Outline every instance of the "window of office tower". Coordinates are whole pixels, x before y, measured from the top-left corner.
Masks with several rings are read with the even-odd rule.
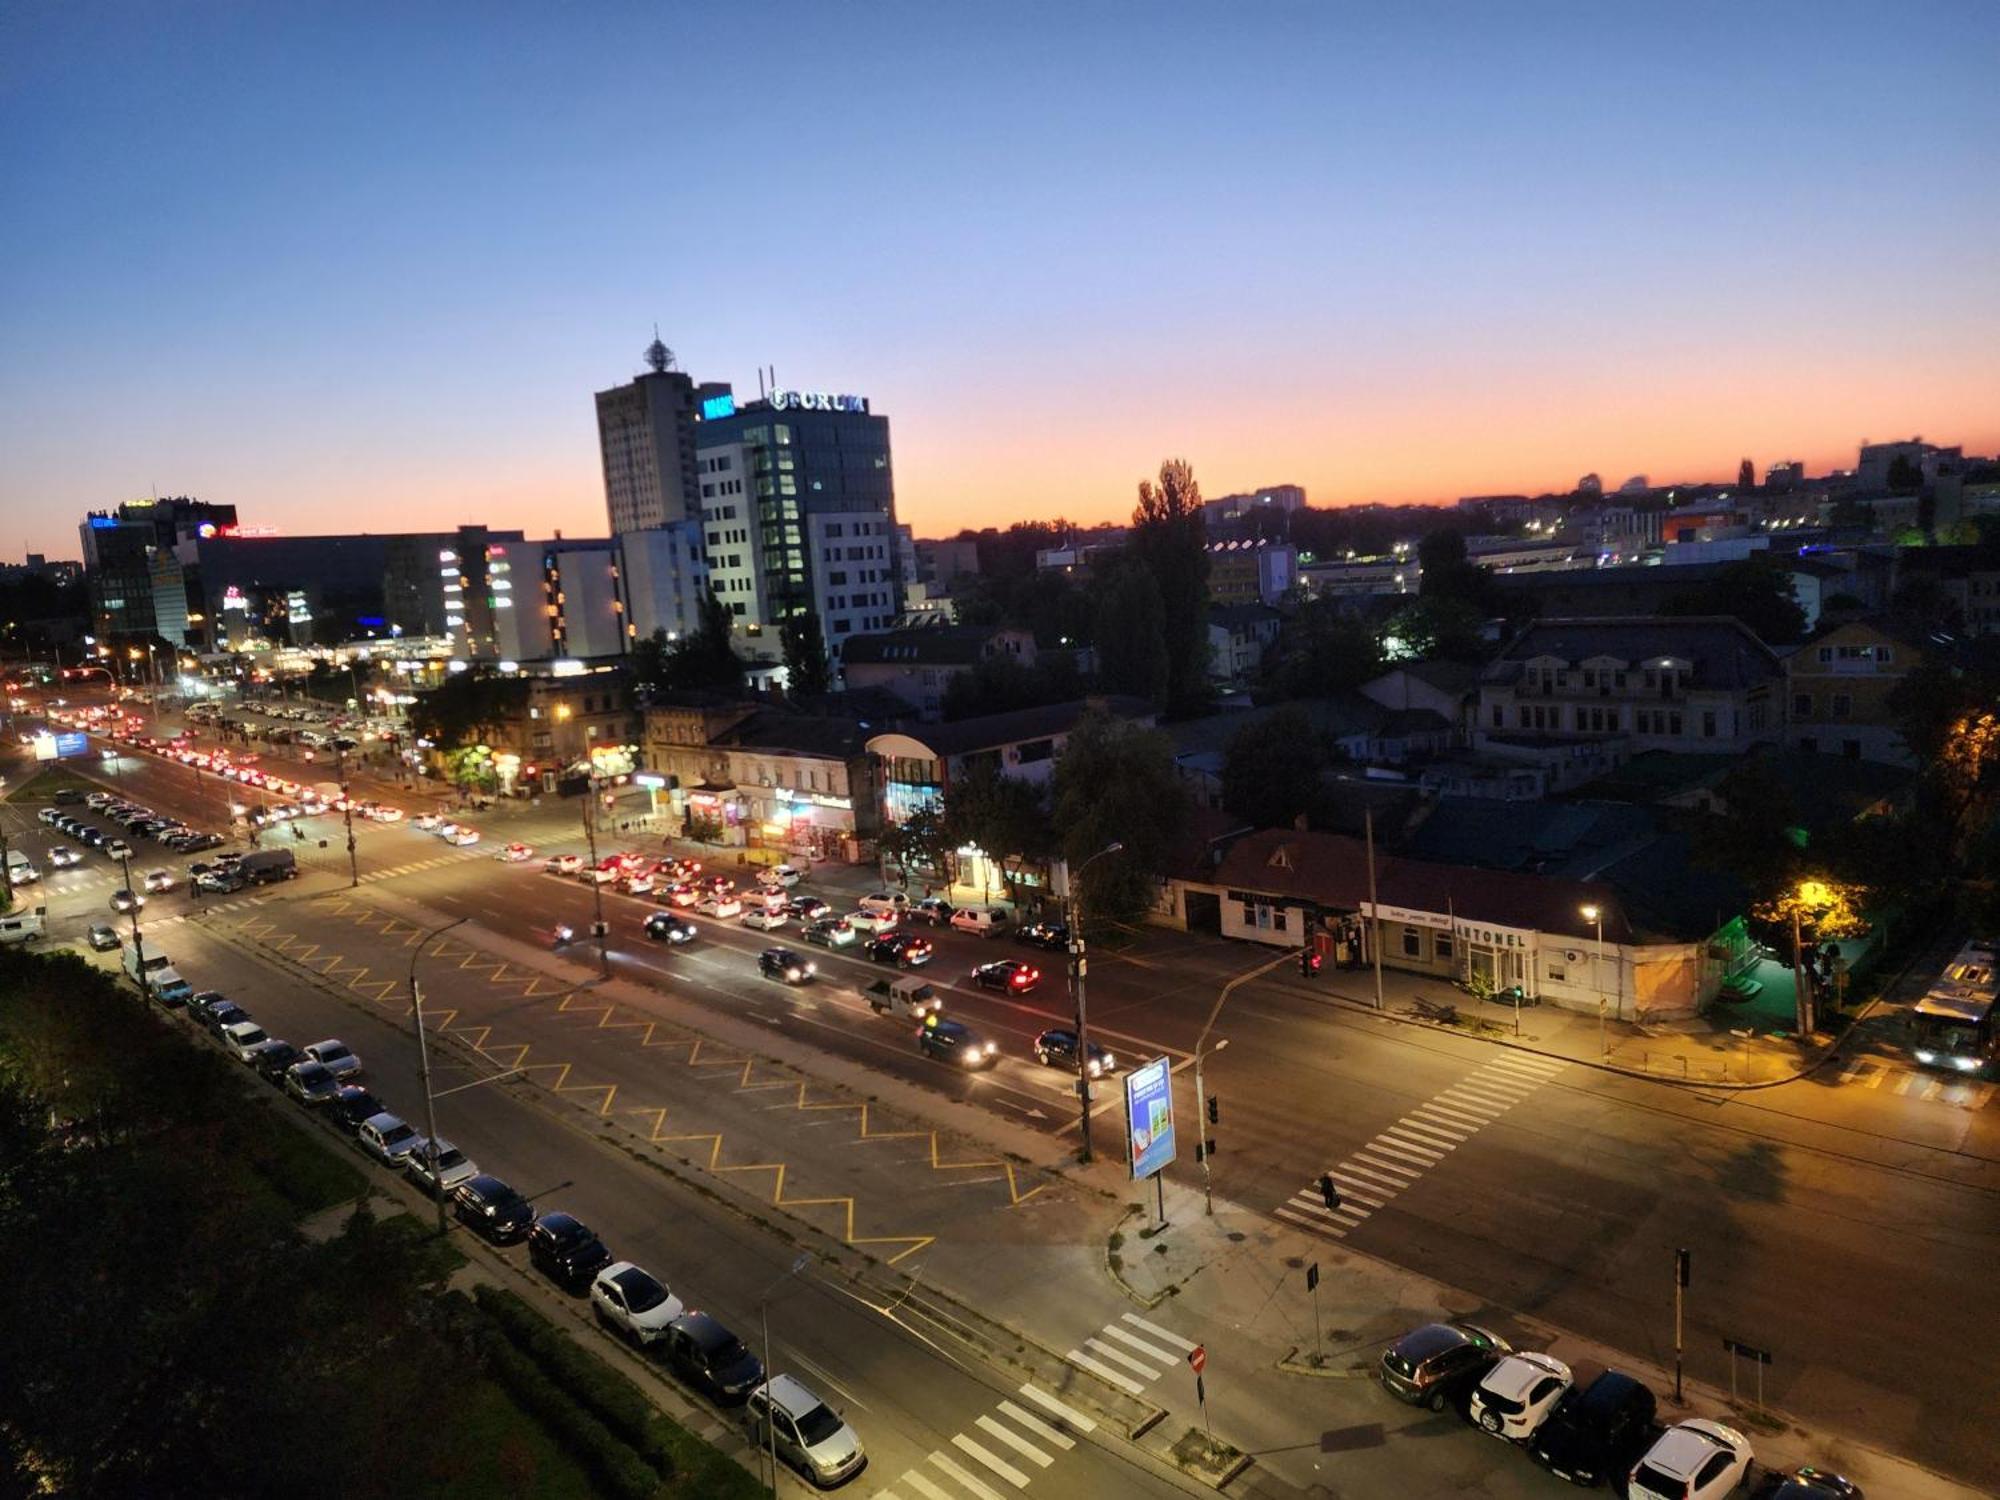
[[[792,431],[789,425],[783,424],[774,424],[775,441],[778,445],[787,446],[792,443]]]

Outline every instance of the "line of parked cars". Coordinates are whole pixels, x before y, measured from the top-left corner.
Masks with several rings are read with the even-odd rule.
[[[1728,1425],[1703,1417],[1662,1426],[1655,1393],[1631,1375],[1609,1368],[1579,1387],[1568,1364],[1541,1351],[1517,1350],[1503,1337],[1471,1322],[1427,1323],[1404,1335],[1381,1354],[1378,1374],[1386,1390],[1398,1399],[1437,1412],[1453,1410],[1486,1433],[1524,1448],[1536,1463],[1577,1486],[1592,1488],[1608,1483],[1631,1500],[1721,1500],[1734,1494],[1749,1474],[1754,1456],[1749,1440]],[[1804,1466],[1789,1473],[1766,1473],[1753,1493],[1762,1500],[1863,1500],[1861,1488],[1839,1475]]]

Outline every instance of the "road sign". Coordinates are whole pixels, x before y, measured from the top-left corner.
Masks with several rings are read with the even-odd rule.
[[[1171,1079],[1168,1059],[1161,1057],[1126,1074],[1124,1082],[1131,1176],[1136,1181],[1156,1174],[1176,1158]]]
[[[1187,1356],[1187,1361],[1191,1368],[1198,1376],[1205,1370],[1206,1358],[1205,1346],[1197,1345]]]
[[[1772,1364],[1772,1356],[1770,1351],[1747,1345],[1724,1336],[1721,1340],[1725,1350],[1735,1355],[1750,1358],[1762,1365]]]

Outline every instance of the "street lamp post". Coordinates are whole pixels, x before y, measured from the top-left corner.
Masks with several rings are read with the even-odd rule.
[[[1200,1154],[1206,1215],[1213,1214],[1210,1153],[1205,1128],[1206,1097],[1203,1080],[1203,1061],[1205,1052],[1221,1052],[1228,1044],[1227,1037],[1211,1048],[1205,1048],[1206,1041],[1228,998],[1239,986],[1291,960],[1291,953],[1287,951],[1229,980],[1219,992],[1196,1043],[1194,1065],[1195,1104],[1197,1115],[1197,1127],[1203,1147]]]
[[[608,980],[610,976],[608,957],[608,932],[604,914],[602,895],[602,883],[599,878],[597,846],[595,840],[595,802],[598,795],[598,782],[596,776],[587,779],[587,789],[583,810],[583,818],[591,866],[591,885],[595,912],[593,930],[599,952],[601,978]]]
[[[426,1131],[431,1150],[435,1153],[438,1139],[435,1114],[435,1104],[423,1017],[421,992],[417,976],[417,962],[430,943],[469,918],[461,917],[444,924],[428,933],[412,954],[409,969],[409,982],[416,1033],[419,1045],[420,1067],[426,1114]],[[443,1192],[436,1194],[437,1226],[440,1237],[447,1233],[446,1211]]]
[[[1602,909],[1594,904],[1585,904],[1580,911],[1585,920],[1594,924],[1596,932],[1596,969],[1595,974],[1599,995],[1601,1060],[1608,1060],[1608,1022],[1606,996],[1602,985],[1603,941]]]
[[[1067,896],[1069,936],[1069,973],[1075,1010],[1077,1042],[1077,1089],[1079,1097],[1081,1142],[1080,1159],[1086,1165],[1093,1160],[1091,1133],[1091,1105],[1086,1000],[1087,954],[1081,923],[1082,913],[1080,894],[1082,877],[1092,863],[1101,858],[1124,850],[1123,842],[1114,840],[1082,862],[1067,880]]]
[[[337,750],[337,771],[345,821],[346,846],[350,859],[351,888],[358,888],[358,857],[354,830],[352,801],[346,766],[346,750],[341,748]]]
[[[120,859],[125,891],[133,898],[129,914],[140,991],[143,1000],[147,994],[146,968],[142,934],[139,918],[139,902],[137,893],[132,890],[130,876],[130,858],[128,854]]]
[[[759,1299],[762,1342],[763,1346],[766,1442],[770,1474],[771,1492],[775,1497],[778,1492],[777,1465],[775,1450],[775,1424],[772,1418],[770,1383],[774,1378],[768,1311],[773,1295],[785,1282],[798,1275],[808,1263],[809,1255],[801,1252],[792,1263],[788,1271],[774,1280],[765,1290]]]

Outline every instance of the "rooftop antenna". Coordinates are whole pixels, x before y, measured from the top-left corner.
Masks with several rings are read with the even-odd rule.
[[[659,336],[657,324],[654,324],[654,339],[644,352],[643,358],[651,371],[657,375],[677,366],[673,351],[663,344]]]

